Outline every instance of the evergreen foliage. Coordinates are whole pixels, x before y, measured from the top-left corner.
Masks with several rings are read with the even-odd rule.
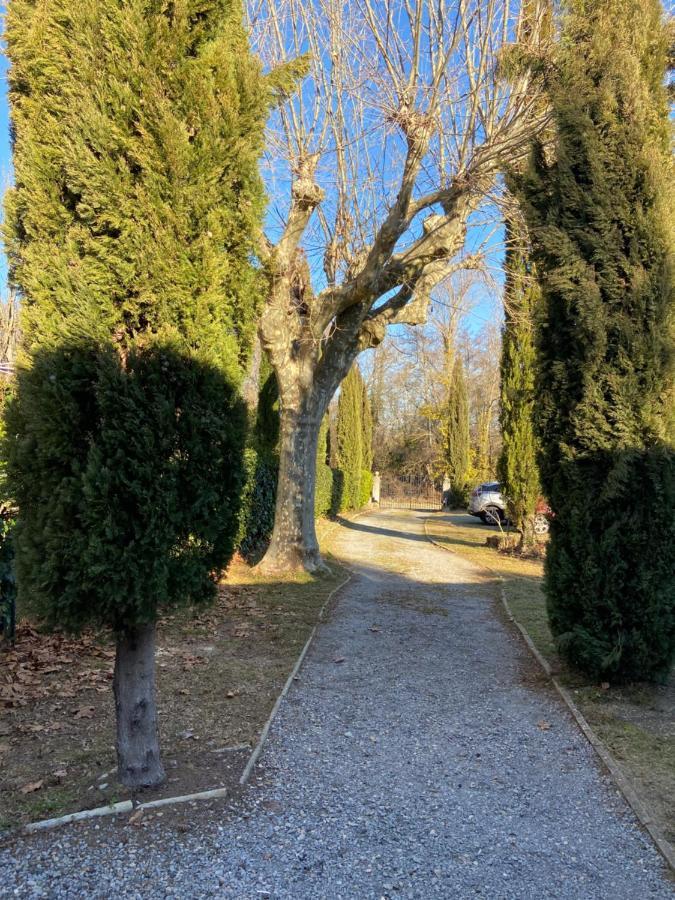
[[[337,416],[337,447],[339,467],[343,474],[343,482],[341,504],[343,510],[360,508],[362,470],[363,466],[363,431],[362,427],[363,407],[362,381],[358,366],[354,365],[341,384]]]
[[[336,429],[338,466],[342,474],[340,508],[344,510],[361,508],[369,500],[372,486],[372,418],[369,399],[364,381],[358,366],[354,365],[342,383],[338,406]]]
[[[374,426],[369,393],[365,382],[361,376],[362,398],[362,440],[363,454],[360,497],[360,507],[365,506],[370,502],[372,494],[373,478],[373,430]]]
[[[503,444],[498,466],[498,475],[507,504],[508,516],[521,532],[525,543],[533,538],[533,521],[540,488],[537,458],[537,445],[533,410],[535,397],[536,354],[534,328],[534,317],[540,291],[527,257],[524,230],[511,219],[507,224],[507,248],[505,262],[505,320],[502,339],[500,401],[500,420]]]
[[[315,508],[316,517],[325,517],[331,513],[333,501],[333,472],[327,462],[327,447],[329,423],[327,413],[322,421],[319,433],[316,469]]]
[[[6,461],[3,453],[0,453],[0,634],[5,641],[14,639],[16,616],[16,583],[14,569],[14,552],[13,533],[16,515],[15,505],[7,484]],[[11,381],[0,377],[0,447],[4,444],[5,433],[4,410],[13,393]]]
[[[259,452],[252,448],[247,448],[244,455],[245,479],[242,496],[236,547],[245,559],[252,561],[256,560],[261,550],[265,548],[273,529],[274,523],[276,491],[278,476],[278,458],[275,454]]]
[[[368,472],[371,472],[373,464],[373,431],[374,427],[370,396],[365,382],[361,376],[362,398],[362,424],[363,446],[363,469]]]
[[[255,423],[249,434],[250,445],[245,454],[245,479],[236,547],[248,561],[255,561],[267,544],[273,531],[279,466],[278,450],[279,436],[279,397],[277,380],[267,358],[263,352],[258,378],[261,385],[258,395]]]
[[[532,239],[543,304],[539,341],[537,422],[542,443],[541,472],[544,489],[555,513],[547,561],[546,584],[550,621],[560,649],[570,661],[593,676],[619,680],[664,678],[675,653],[675,464],[672,442],[672,381],[673,298],[672,165],[667,100],[664,85],[668,45],[660,0],[571,0],[566,5],[562,40],[549,80],[555,147],[538,146],[519,189]]]
[[[249,262],[264,200],[257,170],[268,97],[257,63],[249,53],[241,4],[234,0],[187,0],[180,4],[148,3],[144,0],[89,0],[65,4],[59,0],[12,0],[7,27],[16,185],[8,192],[5,235],[12,280],[22,295],[24,356],[15,403],[9,412],[9,474],[20,510],[16,544],[20,595],[31,599],[51,621],[75,630],[92,621],[123,630],[154,621],[160,606],[207,600],[215,590],[213,576],[231,556],[237,527],[245,420],[238,389],[257,312],[258,277]]]
[[[280,426],[279,405],[279,391],[276,376],[264,352],[260,369],[260,382],[261,386],[259,392],[254,437],[255,446],[263,454],[276,454],[278,450]]]
[[[446,415],[442,426],[446,470],[450,484],[448,503],[452,506],[464,506],[466,502],[470,461],[469,401],[463,364],[460,355],[455,355],[449,387]]]
[[[362,507],[366,505],[370,502],[372,496],[373,480],[373,473],[371,469],[363,469],[361,475],[360,493],[359,502],[359,507]]]
[[[116,350],[88,344],[33,354],[31,367],[19,373],[16,402],[8,409],[9,454],[8,469],[20,511],[16,529],[17,577],[21,601],[54,625],[75,631],[90,623],[109,626],[118,632],[153,621],[161,607],[208,601],[215,592],[213,573],[219,571],[232,555],[238,519],[245,412],[236,390],[219,369],[164,345],[132,350],[123,368]]]

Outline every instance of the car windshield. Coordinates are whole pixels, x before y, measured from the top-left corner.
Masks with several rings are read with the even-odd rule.
[[[498,492],[500,489],[500,483],[496,482],[491,483],[486,483],[482,485],[482,490],[485,492]]]

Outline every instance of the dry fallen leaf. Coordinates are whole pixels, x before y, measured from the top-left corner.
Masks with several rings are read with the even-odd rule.
[[[128,821],[129,825],[139,825],[140,821],[144,814],[144,810],[141,808],[136,811],[136,812],[132,814]]]
[[[551,729],[551,725],[548,721],[544,720],[540,720],[537,724],[539,729],[543,731],[547,731]]]
[[[65,768],[61,768],[53,773],[53,777],[57,779],[60,782],[64,780],[67,776],[67,771]]]
[[[93,706],[85,706],[77,710],[73,716],[77,719],[89,719],[93,718],[95,710]]]
[[[34,792],[42,788],[45,780],[40,780],[35,782],[29,783],[20,788],[20,794],[26,795]]]
[[[338,664],[341,663],[345,661],[345,657],[341,656],[342,657],[338,657],[334,658],[334,663]]]

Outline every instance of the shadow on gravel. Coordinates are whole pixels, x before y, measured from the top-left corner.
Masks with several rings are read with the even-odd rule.
[[[385,528],[377,526],[367,525],[361,522],[353,521],[338,516],[336,520],[341,526],[347,529],[354,530],[370,534],[377,534],[382,536],[415,541],[425,543],[429,543],[428,538],[422,533],[418,533]]]
[[[436,565],[418,564],[411,570],[402,569],[400,557],[384,555],[366,560],[356,560],[333,549],[330,559],[352,571],[356,580],[350,583],[349,592],[373,604],[372,622],[378,622],[377,610],[387,606],[397,607],[422,616],[409,624],[414,627],[435,623],[434,629],[445,619],[444,626],[462,637],[457,646],[449,639],[448,652],[469,659],[481,658],[481,668],[491,673],[492,684],[506,688],[514,680],[527,690],[542,691],[552,697],[552,688],[548,677],[528,651],[514,623],[509,618],[500,599],[501,579],[478,564],[465,560],[475,573],[475,579],[452,573],[452,556],[421,535],[402,533],[342,520],[341,525],[355,530],[424,541],[430,550],[439,554]],[[508,635],[513,644],[515,669],[505,673],[501,657],[490,650],[491,636],[496,631]],[[340,591],[331,607],[333,611],[340,604]],[[533,582],[537,579],[525,576],[523,582]],[[476,614],[480,617],[480,626],[476,629]]]

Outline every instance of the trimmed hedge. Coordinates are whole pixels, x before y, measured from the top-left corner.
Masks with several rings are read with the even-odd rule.
[[[326,517],[330,515],[333,509],[333,493],[334,471],[324,462],[317,463],[316,483],[315,506],[315,513],[316,517]]]
[[[14,514],[0,512],[0,634],[4,640],[12,640],[15,632],[16,608],[16,583],[14,573],[14,549],[12,539],[12,532],[14,524]]]
[[[237,540],[237,549],[246,559],[250,559],[259,553],[268,541],[271,535],[274,523],[276,493],[278,473],[278,460],[275,455],[259,453],[250,448],[244,452],[245,484],[242,495]]]
[[[368,469],[363,469],[361,474],[360,497],[360,506],[366,506],[370,501],[372,493],[373,479],[373,473]]]
[[[3,455],[0,459],[0,633],[5,640],[13,639],[15,630],[16,610],[16,583],[14,573],[14,550],[12,536],[16,513],[6,483],[6,463]],[[4,439],[5,432],[4,409],[6,402],[11,397],[11,388],[6,384],[0,384],[0,447]]]

